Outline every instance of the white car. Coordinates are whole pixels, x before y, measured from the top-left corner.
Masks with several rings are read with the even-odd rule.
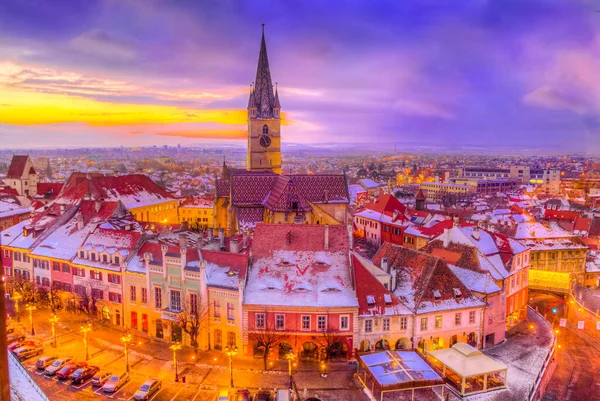
[[[103,392],[116,392],[120,388],[127,382],[129,381],[129,373],[125,372],[119,375],[117,374],[111,376],[106,382],[102,388]]]
[[[50,376],[54,376],[57,372],[59,370],[67,364],[73,361],[73,358],[68,357],[66,358],[61,358],[56,360],[49,366],[45,369],[45,375]]]

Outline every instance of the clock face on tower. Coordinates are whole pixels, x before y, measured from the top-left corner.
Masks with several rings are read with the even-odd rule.
[[[271,144],[271,138],[267,135],[262,135],[259,140],[260,145],[265,148],[269,147]]]

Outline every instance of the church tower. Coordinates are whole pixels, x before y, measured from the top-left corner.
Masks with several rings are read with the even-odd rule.
[[[281,175],[280,104],[277,89],[274,90],[271,78],[264,34],[264,25],[255,82],[251,88],[248,106],[248,134],[247,171],[271,171]]]

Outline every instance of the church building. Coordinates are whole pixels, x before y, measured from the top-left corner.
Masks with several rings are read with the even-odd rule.
[[[251,90],[248,103],[248,144],[246,169],[233,169],[224,164],[221,176],[216,182],[216,194],[214,216],[215,228],[224,228],[229,236],[244,231],[251,231],[258,222],[272,223],[324,224],[335,225],[347,223],[347,207],[350,202],[345,174],[310,174],[290,175],[282,174],[280,101],[277,88],[273,86],[269,65],[265,38],[263,29],[256,78]]]

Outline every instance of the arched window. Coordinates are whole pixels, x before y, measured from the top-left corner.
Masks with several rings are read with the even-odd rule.
[[[264,124],[266,125],[263,125],[263,127],[262,131],[263,135],[267,135],[269,132],[269,130],[268,125]]]

